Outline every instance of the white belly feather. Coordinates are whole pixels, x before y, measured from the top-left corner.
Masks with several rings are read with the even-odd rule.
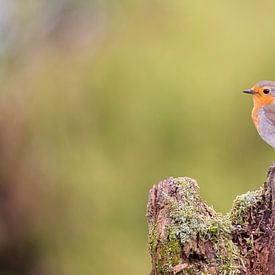
[[[266,115],[264,108],[260,108],[258,112],[259,120],[258,131],[263,140],[274,148],[275,148],[275,125],[274,121],[269,119],[268,116],[270,115]]]

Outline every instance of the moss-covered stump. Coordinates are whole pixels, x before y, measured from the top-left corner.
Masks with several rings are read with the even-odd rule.
[[[188,178],[169,178],[154,186],[150,191],[148,207],[149,241],[149,247],[152,260],[152,274],[249,274],[275,274],[275,196],[275,164],[269,170],[267,181],[259,190],[247,193],[236,198],[231,211],[225,216],[217,213],[202,200],[198,191],[198,186],[195,180]]]

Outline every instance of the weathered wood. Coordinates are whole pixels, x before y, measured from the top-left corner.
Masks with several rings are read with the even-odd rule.
[[[165,274],[275,274],[275,165],[273,164],[269,170],[267,180],[260,189],[238,196],[235,200],[232,208],[228,214],[224,216],[216,212],[201,199],[196,181],[189,178],[169,178],[160,182],[150,190],[147,215],[149,228],[149,248],[152,260],[152,275]]]

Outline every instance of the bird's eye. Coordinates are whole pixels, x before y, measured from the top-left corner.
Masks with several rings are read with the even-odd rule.
[[[263,92],[265,94],[269,94],[271,92],[270,89],[264,89]]]

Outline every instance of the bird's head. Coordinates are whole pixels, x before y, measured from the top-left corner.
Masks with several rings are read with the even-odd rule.
[[[258,107],[260,107],[271,104],[274,102],[275,104],[275,82],[266,80],[259,82],[250,89],[246,90],[243,91],[243,92],[248,94],[252,94],[253,96],[254,105]]]

